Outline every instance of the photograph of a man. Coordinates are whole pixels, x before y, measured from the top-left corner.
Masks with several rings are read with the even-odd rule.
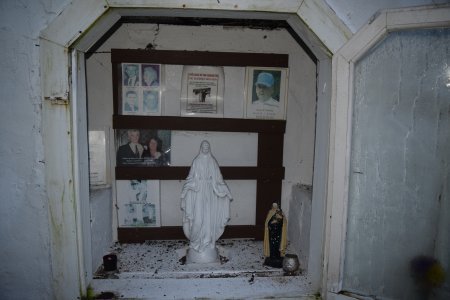
[[[142,161],[142,154],[144,150],[143,146],[139,143],[140,135],[140,131],[136,129],[129,129],[127,131],[128,143],[120,146],[117,151],[116,162],[118,166],[123,165],[131,165],[140,164]]]
[[[251,102],[255,105],[265,105],[274,107],[278,107],[280,103],[279,102],[277,93],[277,90],[279,94],[279,82],[277,87],[276,85],[275,74],[279,78],[280,76],[279,71],[274,71],[270,72],[266,71],[261,72],[257,71],[253,71],[256,73],[254,73],[256,80],[254,84],[255,88],[253,97]]]
[[[137,91],[132,90],[130,90],[125,92],[125,96],[123,110],[125,112],[137,112],[139,108]]]
[[[137,64],[124,64],[123,67],[123,85],[126,86],[139,86],[139,65]]]
[[[159,65],[142,65],[142,86],[153,87],[159,86]]]
[[[270,68],[248,67],[246,73],[247,77],[246,92],[247,90],[246,109],[246,113],[247,118],[266,119],[285,119],[287,95],[287,79],[288,69],[282,68]]]
[[[145,90],[144,92],[143,90],[143,112],[156,113],[160,112],[159,111],[159,91],[155,91],[151,90],[149,91]]]

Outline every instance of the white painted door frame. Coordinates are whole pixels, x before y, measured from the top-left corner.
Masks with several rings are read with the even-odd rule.
[[[333,57],[332,101],[329,166],[328,181],[327,215],[325,259],[324,266],[324,274],[327,274],[324,286],[326,299],[336,300],[357,299],[350,296],[342,296],[343,269],[345,258],[346,234],[348,202],[350,151],[352,134],[351,130],[352,118],[354,64],[360,58],[391,31],[396,31],[406,29],[413,29],[439,27],[450,27],[450,6],[430,6],[428,7],[421,7],[385,10],[381,12],[350,39]]]
[[[89,165],[87,115],[86,90],[86,85],[85,62],[84,53],[77,50],[72,50],[70,55],[71,59],[71,98],[78,101],[71,101],[72,122],[72,138],[73,160],[74,184],[74,191],[76,211],[77,216],[76,220],[77,230],[78,260],[81,286],[84,290],[92,278],[92,258],[90,212],[89,189]]]

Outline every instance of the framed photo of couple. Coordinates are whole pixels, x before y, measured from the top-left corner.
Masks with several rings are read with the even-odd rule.
[[[171,131],[169,130],[141,129],[116,129],[116,166],[125,167],[155,167],[170,166],[171,162]]]
[[[122,115],[161,115],[161,111],[162,103],[161,104],[162,65],[158,64],[140,63],[121,63],[121,73],[122,101],[121,109]]]
[[[286,120],[287,96],[288,69],[285,68],[246,67],[246,118],[255,119],[277,119]]]

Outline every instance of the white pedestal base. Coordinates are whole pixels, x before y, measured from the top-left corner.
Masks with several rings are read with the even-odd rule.
[[[199,252],[193,249],[189,248],[187,251],[186,259],[186,263],[190,264],[197,263],[216,263],[220,262],[217,246],[213,248],[208,248],[203,251],[204,252]]]

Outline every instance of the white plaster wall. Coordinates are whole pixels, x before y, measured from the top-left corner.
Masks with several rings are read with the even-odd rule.
[[[112,202],[111,200],[112,188],[103,188],[101,189],[91,189],[90,192],[91,225],[92,251],[92,270],[95,272],[101,264],[103,255],[108,254],[111,246],[113,244],[112,223],[111,215],[112,211]]]
[[[278,53],[289,54],[289,72],[288,107],[283,164],[286,169],[281,201],[283,209],[288,213],[292,187],[295,184],[312,185],[315,123],[316,89],[316,72],[315,65],[299,46],[285,30],[260,30],[237,27],[207,26],[177,26],[146,24],[124,24],[87,61],[89,120],[90,131],[112,127],[112,81],[110,56],[108,52],[113,48],[145,48],[150,42],[157,50],[180,50]],[[225,106],[225,117],[243,118],[244,114],[244,68],[226,68],[225,86],[230,86],[228,81],[240,77],[242,81],[236,82],[232,93],[226,89],[224,103],[233,102],[233,106]],[[244,183],[232,183],[234,188],[233,193],[236,201],[231,205],[236,207],[234,216],[239,220],[231,220],[231,224],[254,224],[254,210],[256,190],[247,188]],[[170,80],[166,80],[164,115],[179,115],[179,104],[181,76],[181,69],[177,66],[167,66],[166,73]],[[179,210],[179,205],[174,204],[173,193],[166,195],[162,192],[176,189],[173,182],[161,181],[161,202]],[[175,220],[178,215],[171,211],[162,211],[161,221],[165,225],[181,225],[181,217]],[[242,155],[235,155],[234,159],[224,159],[223,165],[255,165],[248,159],[244,159]],[[198,145],[191,152],[183,150],[184,156],[179,161],[187,162],[188,166],[198,151]],[[228,148],[214,146],[213,153],[220,162],[222,157],[227,157]],[[257,140],[253,139],[253,145],[244,145],[245,149],[252,149],[256,154]],[[218,141],[230,141],[230,146],[236,138],[222,136]],[[172,143],[177,145],[177,136],[173,135]],[[210,138],[214,139],[215,133],[210,133]],[[240,143],[237,147],[244,146]],[[179,194],[175,197],[178,201]]]
[[[288,218],[288,238],[290,242],[291,248],[298,256],[300,264],[302,270],[306,270],[308,274],[316,272],[316,270],[308,270],[308,260],[310,256],[310,236],[315,234],[311,232],[312,189],[313,187],[305,185],[294,185],[292,189],[292,197],[290,205],[290,212]]]
[[[0,1],[0,113],[0,139],[3,141],[0,146],[0,258],[0,299],[52,299],[53,295],[52,289],[50,247],[49,219],[44,177],[45,160],[50,158],[44,157],[41,130],[41,95],[39,71],[39,32],[52,20],[69,0],[16,1]]]

